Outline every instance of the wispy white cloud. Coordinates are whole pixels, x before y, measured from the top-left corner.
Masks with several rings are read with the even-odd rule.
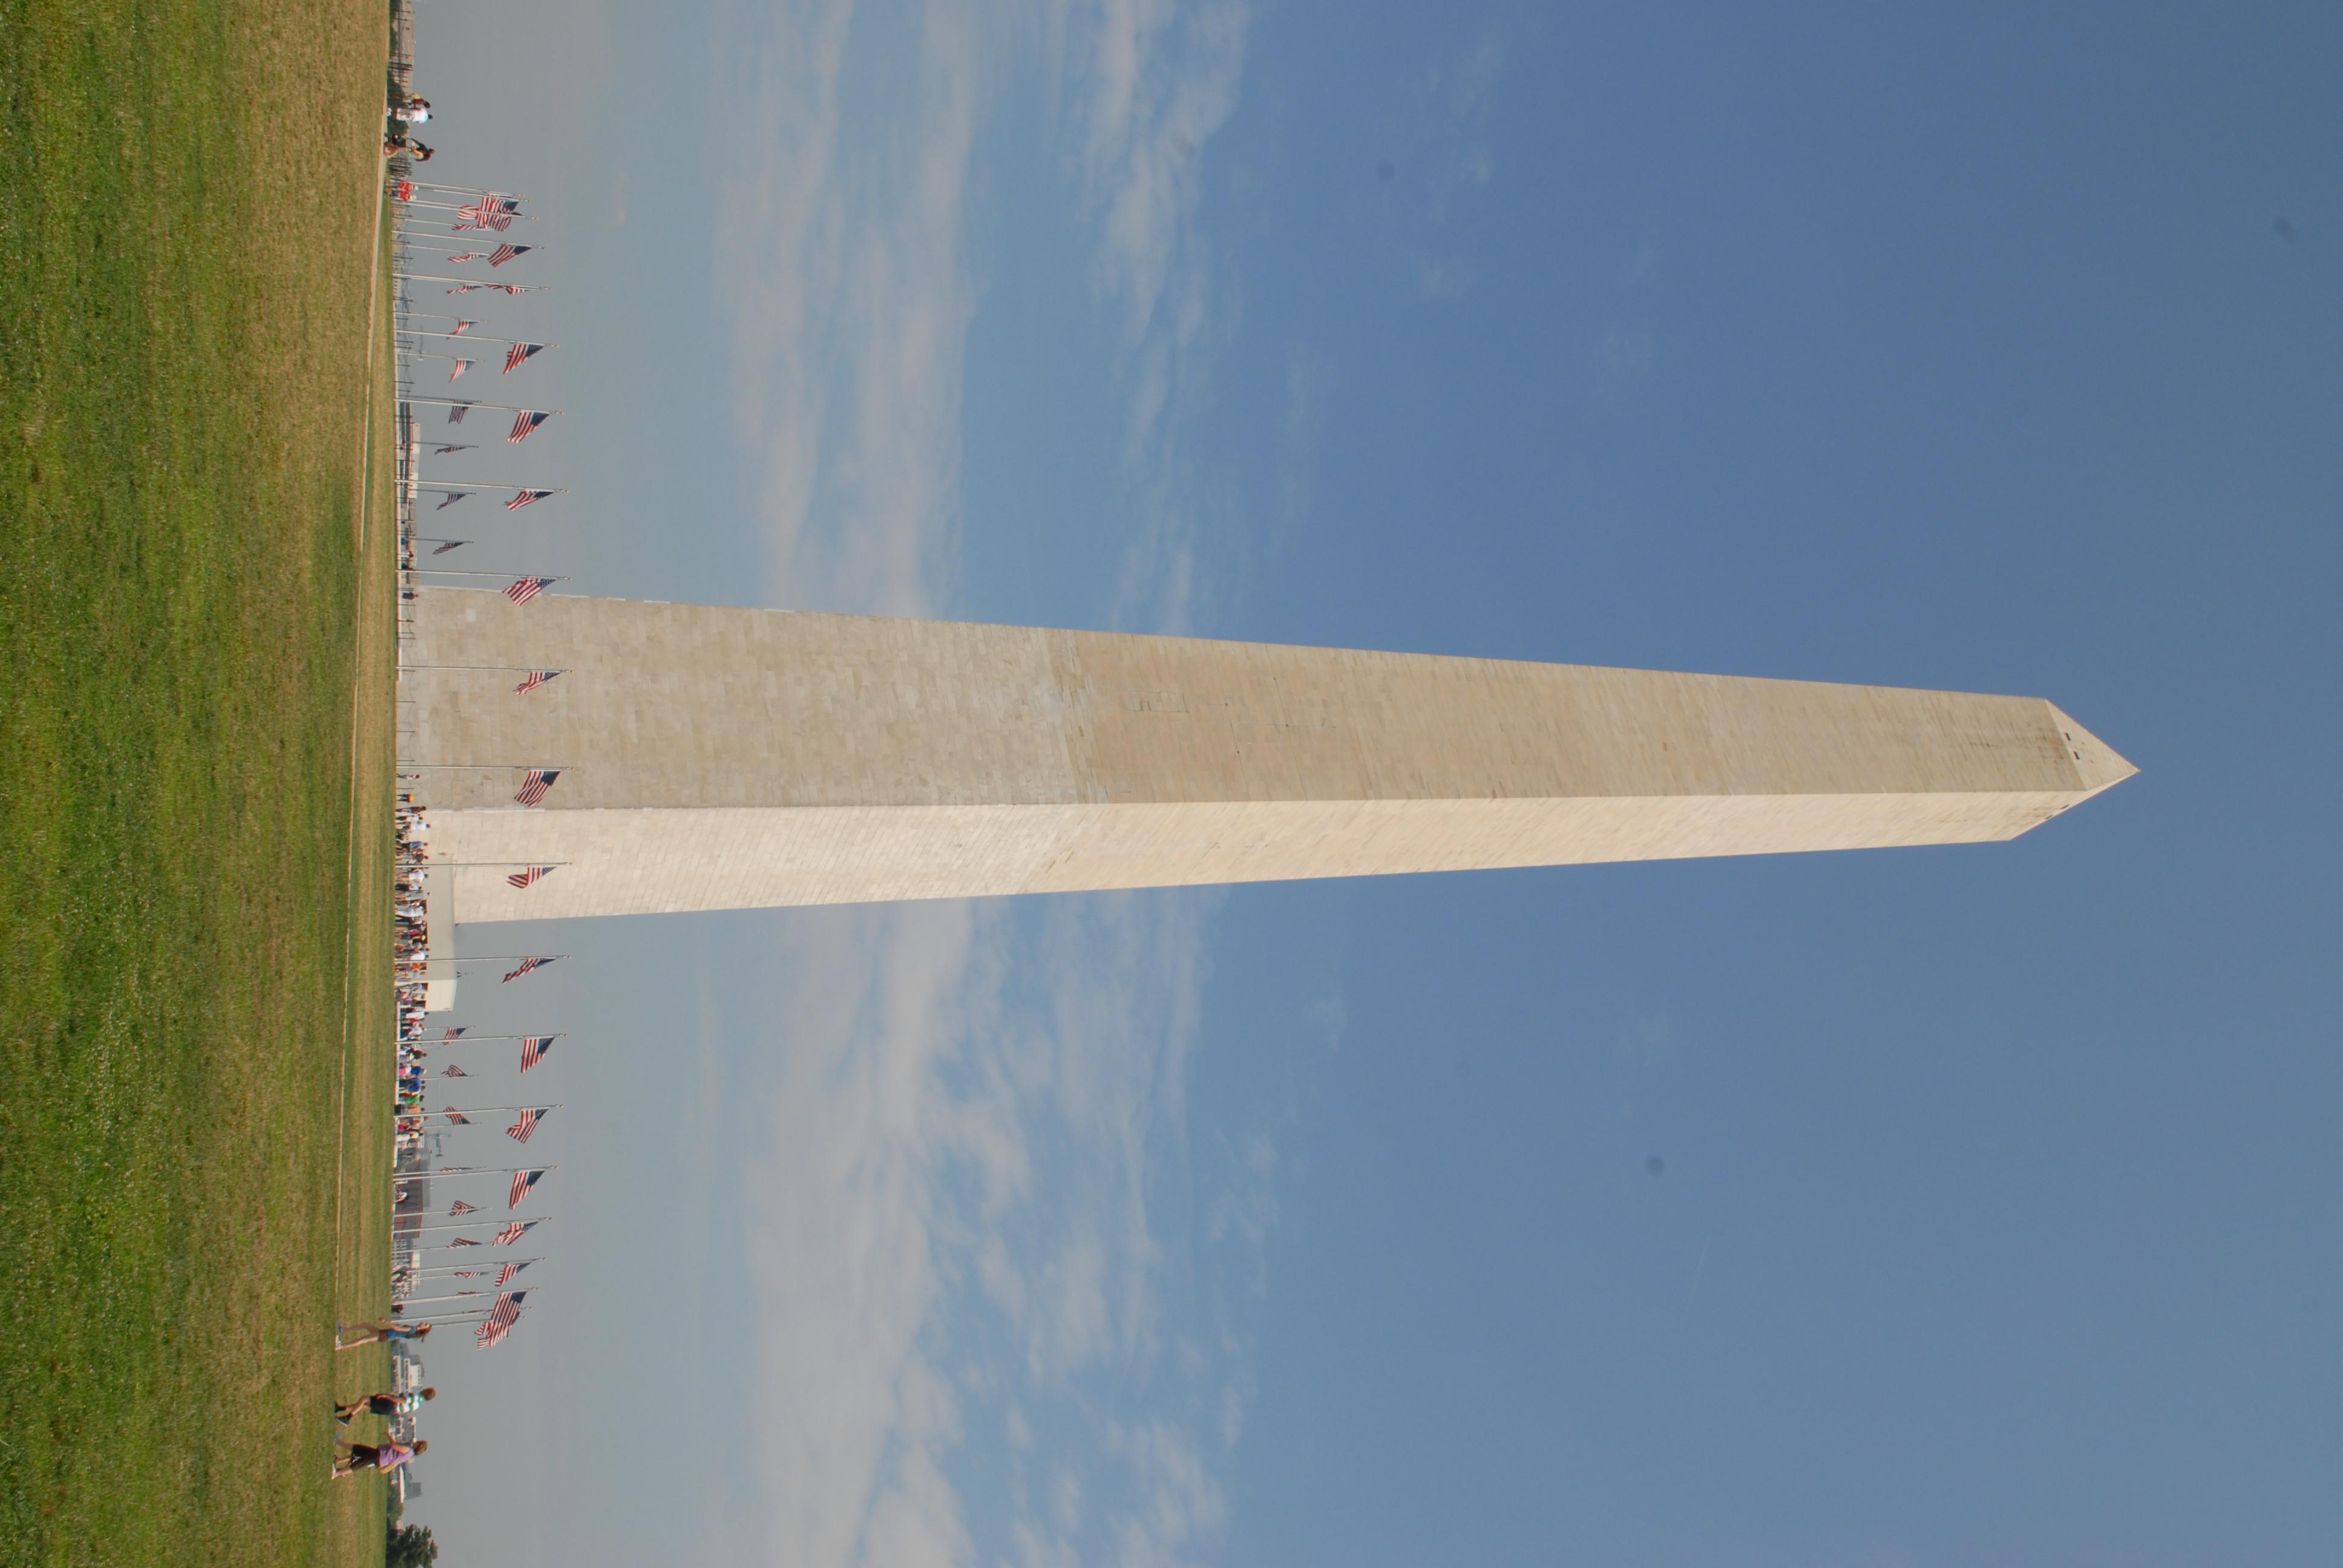
[[[1230,327],[1227,302],[1214,299],[1211,246],[1196,223],[1203,148],[1236,110],[1250,17],[1242,0],[1207,0],[1182,6],[1170,0],[1103,0],[1078,17],[1068,48],[1089,67],[1069,73],[1076,86],[1075,116],[1085,127],[1078,162],[1098,234],[1092,277],[1101,301],[1119,327],[1125,399],[1125,505],[1132,530],[1115,618],[1172,632],[1190,629],[1200,584],[1195,552],[1205,504],[1182,458],[1182,437],[1207,390],[1216,337]]]
[[[774,1052],[753,1109],[769,1141],[744,1169],[745,1256],[763,1319],[753,1371],[759,1556],[799,1565],[966,1562],[982,1532],[1026,1563],[1182,1561],[1219,1528],[1226,1512],[1212,1467],[1241,1425],[1242,1392],[1223,1328],[1205,1332],[1165,1303],[1192,1296],[1198,1247],[1259,1251],[1275,1207],[1258,1191],[1225,1211],[1192,1191],[1185,1101],[1217,896],[1189,894],[830,911],[791,918],[774,968]],[[1074,196],[1091,227],[1094,303],[1112,331],[1124,436],[1122,484],[1137,519],[1118,618],[1167,630],[1186,624],[1198,579],[1190,429],[1225,321],[1199,217],[1203,150],[1237,107],[1248,13],[1236,0],[1041,0],[1011,12],[966,0],[907,5],[874,27],[850,0],[807,0],[729,19],[718,77],[732,134],[717,280],[732,312],[739,435],[755,471],[775,600],[910,614],[950,604],[967,334],[980,293],[964,252],[965,206],[987,106],[1013,81],[1039,78],[1059,111]],[[952,1482],[954,1454],[980,1424],[1019,1474],[1011,1516],[980,1520]],[[845,85],[882,66],[917,85],[874,112]],[[1296,439],[1312,433],[1308,382],[1297,383]],[[1275,1171],[1266,1148],[1238,1162],[1259,1181]]]
[[[1503,33],[1491,26],[1474,34],[1462,47],[1435,60],[1407,90],[1419,152],[1410,166],[1420,172],[1406,184],[1389,187],[1387,213],[1394,242],[1423,299],[1453,301],[1471,293],[1480,279],[1463,238],[1456,232],[1477,209],[1476,205],[1500,174],[1490,142],[1489,124],[1510,49]]]
[[[801,0],[770,15],[735,13],[721,30],[718,78],[739,152],[723,177],[717,282],[733,314],[736,407],[739,437],[754,462],[775,598],[913,613],[930,605],[956,515],[961,367],[974,291],[960,267],[960,229],[984,61],[975,7],[960,0],[936,0],[918,9],[916,87],[899,116],[848,127],[841,85],[856,37],[852,0]]]

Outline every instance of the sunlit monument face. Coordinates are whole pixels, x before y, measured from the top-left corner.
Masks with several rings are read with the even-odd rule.
[[[435,866],[431,923],[924,899],[1978,841],[2014,838],[2134,772],[2130,765],[2045,699],[1125,635],[545,596],[518,606],[498,593],[428,588],[419,592],[404,692],[415,700],[409,786],[426,804]],[[528,769],[556,772],[550,787],[526,788]]]

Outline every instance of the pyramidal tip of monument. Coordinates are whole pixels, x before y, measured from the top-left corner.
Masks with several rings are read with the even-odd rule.
[[[2087,799],[2135,775],[2140,769],[2054,703],[2048,705],[2079,777],[2079,798]]]

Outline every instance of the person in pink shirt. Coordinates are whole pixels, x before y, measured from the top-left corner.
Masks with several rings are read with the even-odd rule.
[[[342,1478],[367,1468],[387,1473],[406,1464],[428,1448],[427,1440],[417,1439],[411,1446],[388,1440],[378,1445],[337,1443],[336,1447],[346,1452],[337,1453],[333,1467],[334,1478]]]

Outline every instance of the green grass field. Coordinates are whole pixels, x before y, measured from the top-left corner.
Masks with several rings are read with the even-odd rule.
[[[374,293],[386,15],[372,0],[230,5],[0,0],[0,1563],[224,1564],[379,1560],[382,1498],[376,1481],[328,1483],[329,1396],[382,1374],[381,1352],[332,1354],[331,1322],[379,1310],[387,1297],[391,594],[387,297]]]

